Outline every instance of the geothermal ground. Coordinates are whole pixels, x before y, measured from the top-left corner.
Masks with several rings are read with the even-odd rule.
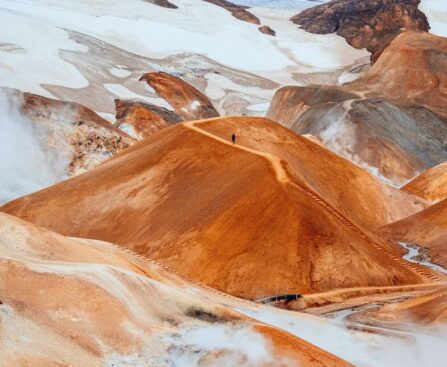
[[[106,1],[0,0],[0,366],[197,367],[245,366],[348,367],[444,366],[447,329],[447,7],[443,0],[232,0],[152,0]]]

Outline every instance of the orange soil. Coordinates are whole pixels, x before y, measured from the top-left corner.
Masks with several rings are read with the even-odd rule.
[[[447,198],[447,161],[426,171],[400,189],[404,191],[430,201],[437,202]]]
[[[310,293],[346,287],[425,283],[441,279],[434,273],[402,260],[393,247],[364,230],[341,211],[341,207],[350,205],[353,211],[369,203],[382,203],[373,199],[374,195],[381,195],[383,187],[368,174],[316,144],[294,134],[268,120],[257,118],[223,118],[201,123],[179,125],[165,129],[119,154],[97,168],[82,175],[3,206],[1,210],[66,235],[116,242],[159,261],[189,277],[231,294],[249,298],[257,298],[278,293]],[[391,197],[383,196],[383,202],[398,201],[401,208],[407,205],[403,195],[396,190]],[[228,140],[229,134],[235,127],[238,137],[236,148]],[[378,208],[373,206],[362,212],[377,212]],[[379,222],[374,216],[365,220]]]

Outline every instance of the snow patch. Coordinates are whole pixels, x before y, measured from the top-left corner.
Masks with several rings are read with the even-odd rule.
[[[191,103],[191,104],[190,108],[194,111],[198,109],[197,108],[201,106],[201,103],[199,101],[195,100]]]
[[[442,273],[447,274],[447,269],[439,265],[432,263],[430,258],[426,255],[423,254],[422,248],[416,245],[403,242],[398,243],[407,250],[407,254],[403,256],[404,259],[410,262],[423,266],[427,267],[433,270],[438,271]]]
[[[138,140],[141,138],[139,134],[135,129],[133,125],[126,123],[122,123],[119,125],[119,129],[126,133],[133,138]]]
[[[422,0],[418,8],[423,12],[424,12],[428,19],[430,27],[430,33],[443,37],[447,37],[447,8],[445,0]]]
[[[131,91],[123,85],[119,84],[109,84],[107,83],[103,85],[108,91],[112,93],[116,96],[122,99],[137,99],[142,100],[160,107],[163,107],[168,109],[172,109],[171,105],[161,98],[156,98],[144,96]]]
[[[124,68],[116,67],[112,68],[110,68],[109,71],[111,74],[119,78],[125,78],[129,77],[132,73]]]
[[[246,108],[250,111],[259,112],[266,114],[270,106],[270,102],[268,102],[264,103],[254,104]]]

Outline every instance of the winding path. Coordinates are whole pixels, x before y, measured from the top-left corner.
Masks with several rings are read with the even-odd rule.
[[[282,165],[280,158],[271,154],[263,152],[258,151],[250,148],[235,144],[222,138],[197,127],[195,125],[201,122],[207,122],[211,120],[205,120],[201,121],[192,121],[186,122],[182,125],[194,131],[213,139],[237,149],[245,151],[262,157],[266,159],[270,162],[275,173],[278,181],[283,182],[290,182],[289,178],[285,170]]]
[[[442,282],[442,278],[427,271],[421,266],[409,262],[401,258],[392,252],[389,248],[374,241],[370,237],[364,230],[334,208],[324,199],[306,184],[296,177],[294,181],[290,180],[289,175],[284,167],[280,158],[272,154],[258,151],[241,145],[234,144],[230,141],[217,136],[196,126],[197,124],[222,119],[220,118],[213,118],[213,119],[183,122],[183,126],[207,137],[237,149],[245,151],[258,156],[262,157],[270,162],[273,169],[279,182],[290,184],[305,194],[312,200],[316,202],[324,208],[340,222],[367,242],[375,249],[385,254],[391,259],[400,265],[428,279],[433,282]]]

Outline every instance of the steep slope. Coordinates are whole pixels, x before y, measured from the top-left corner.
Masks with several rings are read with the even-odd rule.
[[[211,291],[180,278],[157,264],[147,261],[111,244],[91,240],[67,238],[2,213],[0,217],[0,259],[1,325],[0,364],[11,366],[58,366],[62,365],[79,366],[146,366],[150,365],[169,366],[182,362],[189,366],[208,366],[242,364],[248,366],[284,366],[294,362],[304,367],[335,366],[352,366],[338,358],[281,330],[254,321],[210,300],[210,296],[223,299],[223,295],[214,295]],[[215,336],[212,344],[204,342],[202,335]],[[243,342],[247,347],[236,345]]]
[[[139,140],[143,139],[164,128],[184,120],[174,112],[168,109],[136,100],[125,100],[115,99],[116,117],[116,126],[125,131],[128,131],[130,135]]]
[[[301,115],[311,107],[327,103],[333,103],[331,104],[341,103],[346,101],[360,98],[360,95],[349,91],[340,86],[330,85],[311,85],[307,86],[288,86],[281,88],[276,92],[267,112],[266,117],[278,122],[287,127],[292,129],[297,122]]]
[[[444,90],[447,80],[444,71],[447,66],[447,39],[423,33],[407,32],[395,39],[371,69],[356,81],[341,86],[324,86],[318,85],[299,87],[286,87],[277,91],[266,116],[275,120],[301,134],[310,134],[316,136],[330,149],[358,164],[397,186],[401,186],[422,172],[445,161],[447,157],[447,123],[444,106],[446,102]]]
[[[437,202],[447,198],[447,162],[445,162],[426,171],[402,188],[402,190],[409,193],[433,202]]]
[[[429,249],[429,255],[432,261],[447,267],[447,199],[444,200],[414,215],[397,222],[384,227],[383,232],[387,235],[396,240],[415,244]]]
[[[207,96],[206,96],[195,88],[181,79],[166,73],[159,72],[161,73],[146,73],[140,80],[144,81],[147,83],[163,98],[174,108],[175,112],[185,120],[194,120],[218,117],[219,115]]]
[[[421,0],[364,0],[360,2],[356,0],[333,0],[303,11],[290,19],[308,32],[320,34],[336,33],[345,38],[350,45],[356,48],[365,48],[372,53],[372,61],[376,61],[383,51],[395,37],[406,30],[415,30],[428,31],[430,27],[426,16],[417,8]]]
[[[200,128],[208,130],[225,140],[230,132],[234,132],[237,137],[237,143],[260,151],[272,154],[286,162],[291,173],[299,180],[316,192],[338,211],[352,220],[367,228],[376,228],[381,223],[392,222],[394,218],[401,218],[410,212],[414,213],[425,207],[423,201],[412,196],[404,195],[398,190],[384,184],[360,168],[324,148],[298,136],[289,130],[278,125],[266,119],[254,118],[227,118],[200,123]],[[349,190],[344,189],[349,186]]]
[[[372,68],[359,79],[347,85],[350,90],[367,92],[367,95],[384,96],[390,98],[422,105],[447,118],[445,106],[447,102],[447,96],[445,92],[447,85],[447,76],[445,72],[447,68],[447,38],[435,36],[424,32],[413,32],[409,31],[398,36],[383,53],[378,61],[374,64]]]
[[[395,207],[408,205],[399,191],[387,191],[393,196],[383,195],[384,188],[369,175],[308,140],[297,136],[269,120],[242,118],[224,118],[200,123],[190,123],[165,129],[138,143],[94,170],[33,195],[8,203],[2,210],[66,235],[106,240],[121,244],[166,264],[191,278],[232,294],[249,298],[258,298],[282,292],[307,293],[340,287],[418,283],[436,280],[435,276],[401,260],[399,255],[388,244],[369,234],[330,204],[318,191],[329,195],[340,183],[336,199],[367,212],[382,212],[363,206],[381,202],[359,197],[359,191],[346,199],[344,194],[353,191],[340,188],[348,181],[356,179],[355,174],[373,186],[370,191],[372,197],[376,191],[382,202],[399,202]],[[318,162],[308,173],[293,156],[299,148],[306,149],[307,161]],[[234,126],[241,126],[237,146],[233,146],[225,134],[230,134]],[[352,176],[348,177],[346,171],[335,174],[338,165],[351,167]],[[331,181],[318,173],[330,168]],[[342,176],[345,180],[335,184]],[[333,186],[324,192],[325,186]],[[369,216],[370,221],[379,219]]]

